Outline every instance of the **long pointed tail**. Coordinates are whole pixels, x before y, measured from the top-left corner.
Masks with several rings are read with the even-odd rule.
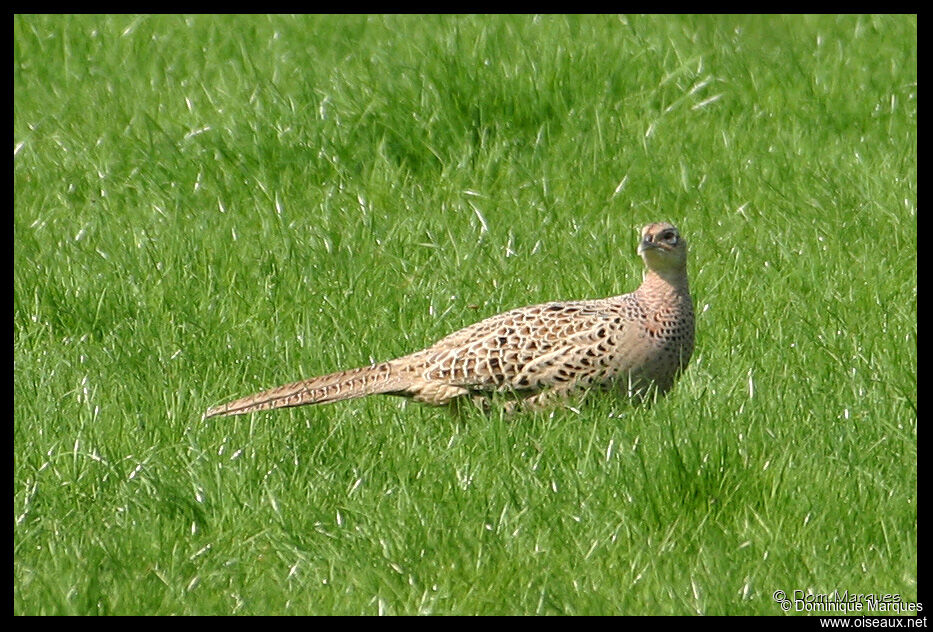
[[[404,380],[400,379],[392,362],[386,362],[377,365],[338,372],[281,386],[210,408],[205,412],[203,419],[217,416],[245,414],[265,410],[331,402],[383,393],[401,393],[405,391]]]

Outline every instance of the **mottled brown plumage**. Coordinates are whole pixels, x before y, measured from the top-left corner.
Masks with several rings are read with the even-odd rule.
[[[208,410],[204,416],[234,415],[285,407],[331,402],[374,394],[391,394],[409,397],[425,404],[442,405],[467,397],[485,402],[497,392],[532,408],[592,387],[617,388],[634,397],[643,397],[652,387],[660,394],[669,390],[690,359],[694,344],[694,318],[686,271],[686,244],[673,224],[655,223],[644,227],[638,250],[647,267],[642,285],[632,293],[596,300],[545,303],[504,312],[452,333],[428,348],[388,362],[312,378],[252,395]]]

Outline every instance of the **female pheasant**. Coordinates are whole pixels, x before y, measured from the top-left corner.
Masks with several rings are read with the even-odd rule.
[[[694,349],[694,317],[686,270],[687,246],[674,225],[662,222],[644,226],[638,250],[647,267],[642,284],[635,292],[602,299],[546,303],[507,311],[454,332],[428,348],[394,360],[299,381],[208,409],[203,418],[344,400],[375,394],[399,395],[432,405],[444,405],[466,397],[486,402],[499,393],[525,406],[535,407],[589,388],[617,388],[633,397],[643,397],[650,391],[667,392],[687,365]]]

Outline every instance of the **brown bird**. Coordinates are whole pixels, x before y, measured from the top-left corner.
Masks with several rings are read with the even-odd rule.
[[[594,387],[618,389],[632,397],[643,398],[652,390],[661,395],[671,388],[678,375],[686,368],[694,347],[694,317],[686,270],[687,246],[674,225],[662,222],[644,226],[638,250],[647,267],[642,284],[632,293],[595,300],[544,303],[508,311],[463,328],[423,350],[387,362],[312,378],[268,390],[208,409],[203,418],[344,400],[375,394],[399,395],[432,405],[442,405],[469,398],[486,405],[497,393],[505,397],[509,408],[517,404],[536,408],[559,398]]]

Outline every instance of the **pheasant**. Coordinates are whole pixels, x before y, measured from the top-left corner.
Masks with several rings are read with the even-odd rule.
[[[513,309],[456,331],[427,348],[390,361],[304,380],[251,395],[207,410],[203,418],[338,401],[376,394],[400,395],[431,405],[445,405],[469,398],[486,405],[498,394],[504,396],[508,405],[536,408],[590,388],[616,388],[631,397],[642,399],[650,392],[665,393],[688,364],[694,347],[694,316],[686,269],[687,245],[674,225],[662,222],[644,226],[637,250],[647,267],[642,284],[634,292],[602,299],[548,303]]]

